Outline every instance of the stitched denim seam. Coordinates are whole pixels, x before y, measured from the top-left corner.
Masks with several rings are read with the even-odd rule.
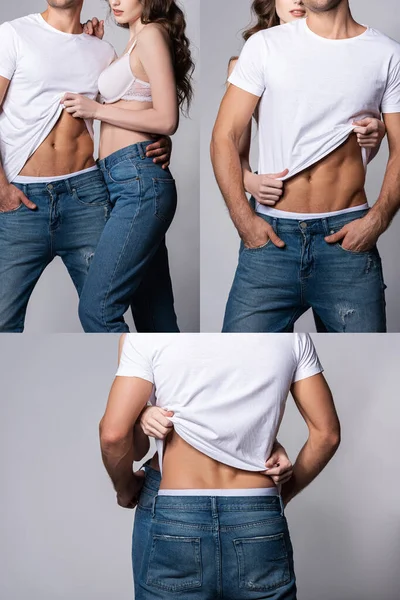
[[[103,300],[101,308],[101,319],[105,328],[110,332],[108,324],[105,320],[105,308],[109,295],[111,291],[114,278],[122,258],[122,256],[128,244],[128,240],[130,240],[133,228],[142,205],[142,187],[139,179],[139,201],[137,209],[133,218],[132,219],[128,235],[126,237],[124,244],[117,261],[112,275],[110,279],[109,285],[106,293]]]
[[[202,586],[202,576],[201,553],[201,539],[198,537],[194,537],[186,538],[182,543],[187,543],[191,545],[194,551],[194,560],[198,575],[197,579],[193,579],[183,582],[178,585],[165,585],[160,580],[153,577],[149,574],[151,564],[155,551],[157,541],[166,537],[161,535],[154,535],[150,552],[148,564],[146,581],[148,585],[167,591],[175,592],[198,588]],[[174,535],[175,539],[180,537]]]
[[[282,533],[277,535],[267,536],[262,536],[266,540],[281,539],[283,547],[285,551],[284,555],[276,560],[285,561],[285,571],[287,571],[287,577],[273,585],[249,585],[250,582],[246,582],[245,577],[244,553],[240,550],[242,550],[243,543],[246,539],[233,540],[236,555],[238,564],[238,574],[239,588],[254,591],[270,591],[279,589],[289,583],[291,579],[291,573],[287,547],[286,544],[284,534]],[[250,542],[255,540],[249,539]]]

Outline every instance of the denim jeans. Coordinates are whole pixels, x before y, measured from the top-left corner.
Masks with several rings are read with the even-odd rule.
[[[366,252],[355,252],[344,249],[340,243],[328,244],[323,237],[340,230],[346,224],[366,215],[367,209],[332,217],[302,221],[262,216],[286,244],[285,248],[278,248],[270,241],[260,248],[248,249],[241,243],[238,265],[226,308],[223,332],[292,332],[297,319],[308,309],[312,307],[318,332],[386,332],[385,296],[381,260],[376,247]]]
[[[143,550],[144,545],[150,534],[152,515],[152,510],[154,499],[157,495],[161,481],[161,473],[149,466],[150,460],[145,466],[145,481],[143,486],[135,513],[132,540],[132,562],[135,591],[135,599],[140,591],[139,581],[142,570]]]
[[[175,182],[169,170],[164,170],[145,155],[148,142],[142,142],[116,152],[99,162],[109,192],[112,210],[100,240],[80,299],[79,314],[85,332],[125,332],[130,330],[124,320],[124,314],[131,304],[138,331],[178,332],[165,238],[176,211],[177,197]]]
[[[182,497],[156,496],[157,478],[154,471],[148,473],[141,501],[136,513],[133,541],[133,558],[136,600],[164,600],[168,599],[229,600],[296,600],[296,587],[293,562],[293,552],[286,520],[283,514],[279,497],[202,497],[188,496]]]
[[[25,316],[29,299],[37,282],[47,265],[57,256],[61,258],[68,270],[78,293],[82,291],[92,258],[108,217],[110,209],[109,195],[100,171],[93,171],[51,183],[13,184],[37,205],[37,209],[32,211],[22,204],[15,210],[0,213],[0,332],[23,332]]]

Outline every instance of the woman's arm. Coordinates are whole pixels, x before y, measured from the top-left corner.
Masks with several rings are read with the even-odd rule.
[[[134,52],[141,62],[148,78],[152,90],[153,107],[145,110],[130,110],[107,104],[100,104],[81,95],[68,93],[64,97],[62,101],[68,112],[77,118],[94,118],[121,128],[145,133],[171,135],[175,132],[178,126],[179,118],[178,102],[175,78],[170,46],[167,34],[161,27],[154,24],[148,24],[140,33]]]

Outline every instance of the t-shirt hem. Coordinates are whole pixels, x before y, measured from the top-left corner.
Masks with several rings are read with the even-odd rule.
[[[2,69],[0,65],[0,76],[11,81],[12,78],[14,74],[14,71],[10,73],[11,72]]]
[[[259,467],[240,461],[234,459],[224,454],[222,455],[216,450],[205,447],[189,436],[179,428],[179,424],[175,423],[172,419],[176,433],[186,442],[194,448],[210,458],[231,467],[252,472],[260,472],[263,470],[263,466]]]
[[[261,97],[263,93],[264,90],[256,87],[257,86],[253,86],[239,77],[234,73],[233,72],[229,78],[228,77],[228,82],[242,89],[247,92],[257,96],[257,97]]]
[[[383,114],[391,113],[395,113],[400,112],[400,104],[396,104],[398,105],[390,105],[382,106],[381,109]]]
[[[316,365],[316,366],[298,370],[295,375],[293,382],[294,383],[301,380],[306,379],[315,375],[323,372],[324,370],[322,366],[320,365]]]
[[[133,369],[128,367],[124,367],[122,366],[117,370],[116,377],[118,376],[129,377],[134,377],[146,380],[153,384],[154,384],[154,380],[153,376],[146,372],[138,369]]]

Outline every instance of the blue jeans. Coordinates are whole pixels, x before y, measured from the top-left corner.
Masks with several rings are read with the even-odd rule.
[[[125,332],[130,330],[123,319],[126,311],[131,304],[137,331],[178,332],[165,238],[176,211],[177,197],[175,182],[169,170],[164,170],[145,155],[148,142],[141,142],[116,152],[99,162],[110,196],[112,210],[100,240],[80,299],[79,314],[85,332]]]
[[[226,308],[223,332],[292,332],[297,319],[309,308],[313,310],[318,332],[386,332],[385,296],[381,260],[376,247],[366,252],[356,252],[345,250],[340,243],[332,244],[325,242],[324,237],[339,230],[347,223],[364,216],[368,210],[361,210],[333,217],[300,221],[262,216],[286,244],[285,248],[278,248],[270,241],[262,248],[248,249],[241,243],[238,265]]]
[[[296,588],[291,540],[279,497],[179,497],[157,496],[159,476],[152,470],[147,472],[145,485],[135,519],[133,542],[133,561],[135,581],[135,600],[163,600],[176,598],[206,600],[263,600],[296,600]]]
[[[57,256],[61,258],[68,270],[78,293],[81,293],[97,245],[109,215],[110,208],[109,195],[100,171],[93,171],[52,183],[14,184],[31,200],[38,206],[34,212],[22,204],[15,210],[0,213],[0,332],[23,332],[25,316],[29,299],[37,282],[47,265]]]

